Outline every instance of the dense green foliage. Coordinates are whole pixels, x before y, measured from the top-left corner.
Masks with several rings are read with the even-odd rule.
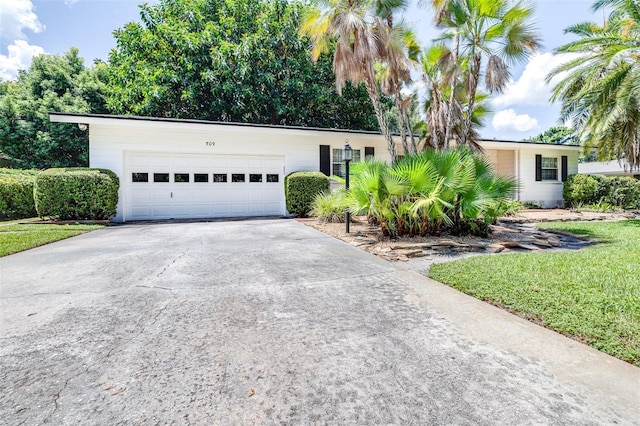
[[[574,35],[576,39],[556,49],[556,53],[570,53],[572,59],[552,71],[547,78],[548,82],[556,76],[563,76],[562,80],[554,88],[552,100],[562,102],[560,119],[571,123],[588,147],[596,147],[599,159],[624,158],[632,169],[640,169],[640,83],[640,62],[637,57],[640,46],[640,3],[636,0],[596,0],[593,7],[594,11],[610,12],[608,18],[604,20],[602,25],[592,22],[583,22],[567,28],[565,32]]]
[[[304,217],[312,210],[312,203],[317,194],[329,192],[330,186],[329,178],[321,172],[311,171],[302,171],[300,172],[294,172],[286,176],[285,181],[285,194],[287,211],[291,214]]]
[[[523,139],[527,142],[539,142],[553,144],[580,145],[580,141],[574,129],[562,126],[554,126],[535,136]]]
[[[565,201],[565,205],[569,207],[580,207],[586,205],[591,205],[612,206],[613,208],[630,209],[640,209],[640,180],[629,177],[607,177],[599,175],[588,175],[579,174],[569,176],[563,187],[563,196]]]
[[[482,235],[488,233],[489,225],[509,207],[495,201],[509,196],[516,186],[516,181],[496,175],[488,159],[481,155],[475,155],[466,148],[439,152],[430,149],[418,155],[407,156],[391,166],[374,159],[353,165],[353,183],[349,193],[350,204],[353,213],[368,215],[381,225],[383,234],[391,236],[437,234],[446,230],[456,234],[472,233]]]
[[[120,114],[272,124],[371,130],[376,129],[376,120],[364,89],[347,86],[343,97],[336,95],[330,57],[324,57],[316,63],[312,62],[306,49],[308,40],[298,35],[298,18],[305,6],[301,2],[282,0],[161,0],[154,4],[141,4],[141,22],[128,24],[114,32],[117,45],[110,53],[109,82],[107,101],[111,112]]]
[[[74,236],[93,230],[103,228],[103,225],[55,225],[33,224],[8,224],[0,223],[0,257],[26,250]]]
[[[317,194],[313,200],[309,214],[310,216],[315,217],[324,222],[333,223],[338,223],[345,222],[345,214],[348,208],[348,201],[345,191],[341,189],[330,192],[325,192]]]
[[[42,172],[36,177],[34,191],[34,195],[37,212],[40,217],[52,217],[62,220],[73,220],[78,219],[101,220],[108,219],[115,214],[118,200],[119,179],[112,171],[102,169],[72,168],[70,169],[49,169]]]
[[[0,169],[0,219],[10,219],[34,217],[36,214],[35,204],[33,194],[34,182],[37,171],[31,170]]]
[[[88,133],[80,130],[77,125],[64,123],[51,123],[47,114],[51,111],[81,113],[101,113],[106,112],[102,91],[106,65],[102,63],[96,64],[94,68],[86,68],[76,48],[72,48],[62,56],[45,54],[35,57],[29,69],[20,73],[17,81],[7,81],[0,83],[0,152],[7,156],[12,166],[22,168],[40,168],[72,166],[86,166],[88,162]]]
[[[563,198],[566,206],[571,207],[581,204],[592,204],[603,200],[607,195],[609,191],[609,184],[606,176],[598,175],[575,174],[569,176],[563,185]]]
[[[640,266],[640,221],[574,223],[547,223],[544,227],[578,234],[597,240],[595,244],[578,251],[546,252],[475,257],[449,263],[433,265],[428,276],[473,296],[505,307],[556,331],[573,337],[611,355],[640,366]]]

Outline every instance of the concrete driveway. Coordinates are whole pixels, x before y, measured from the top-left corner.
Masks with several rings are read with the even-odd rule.
[[[455,424],[459,425],[572,424],[640,424],[640,370],[385,261],[290,220],[255,220],[234,222],[129,225],[112,227],[0,259],[0,384],[0,424],[363,424]]]

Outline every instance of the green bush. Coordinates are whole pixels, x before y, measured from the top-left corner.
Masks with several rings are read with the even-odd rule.
[[[61,168],[59,169],[48,169],[38,175],[35,181],[34,195],[37,212],[40,217],[52,217],[63,220],[100,220],[107,219],[115,214],[118,198],[119,179],[112,171],[102,169],[80,168]]]
[[[611,177],[609,181],[610,188],[606,201],[610,204],[626,209],[640,209],[640,181],[630,177]]]
[[[343,223],[345,220],[345,213],[348,205],[344,190],[336,190],[332,192],[323,192],[316,195],[312,202],[312,207],[309,215],[317,218],[322,221],[332,223]]]
[[[563,187],[563,196],[566,207],[574,207],[578,205],[589,204],[596,204],[603,200],[609,194],[609,180],[605,176],[597,175],[574,174],[569,176]]]
[[[328,192],[330,187],[329,178],[321,172],[313,171],[304,171],[300,172],[294,172],[285,177],[285,190],[286,206],[289,213],[294,215],[303,217],[307,215],[311,209],[311,205],[316,195],[322,192]]]
[[[36,215],[35,203],[33,193],[35,176],[39,171],[32,170],[0,169],[0,219],[18,219],[32,217]]]
[[[484,208],[486,215],[486,221],[492,224],[496,222],[498,217],[505,216],[513,216],[525,208],[521,202],[507,197],[502,198],[497,198],[489,200]]]

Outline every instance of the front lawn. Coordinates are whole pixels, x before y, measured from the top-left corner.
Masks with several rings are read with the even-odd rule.
[[[102,225],[75,225],[31,224],[18,224],[17,221],[0,223],[0,257],[26,250],[67,238],[105,227]]]
[[[599,222],[547,223],[541,227],[582,235],[594,240],[595,244],[578,251],[548,252],[479,256],[445,264],[433,265],[429,273],[430,277],[475,297],[503,307],[524,317],[540,323],[549,328],[588,344],[597,349],[631,363],[640,366],[640,219],[617,222]]]

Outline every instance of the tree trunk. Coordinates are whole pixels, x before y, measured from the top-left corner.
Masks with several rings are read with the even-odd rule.
[[[381,132],[385,138],[392,163],[395,162],[397,157],[395,145],[392,136],[385,118],[384,117],[381,106],[379,92],[377,89],[377,83],[366,77],[364,80],[367,91],[374,108]]]
[[[445,139],[442,146],[444,151],[449,148],[449,141],[452,135],[453,125],[452,121],[453,117],[453,106],[455,99],[456,73],[458,57],[459,55],[459,34],[456,33],[454,42],[455,46],[453,52],[452,62],[454,67],[452,71],[450,89],[449,104],[448,108],[446,121],[445,126]]]
[[[479,55],[475,55],[472,62],[473,64],[473,68],[470,73],[469,96],[466,115],[464,121],[462,140],[462,145],[464,146],[468,145],[470,132],[471,132],[473,113],[475,106],[475,101],[477,90],[479,76],[480,72],[481,58]]]
[[[401,95],[398,90],[395,95],[395,101],[396,107],[398,111],[398,126],[403,147],[404,155],[408,155],[410,153],[407,139],[404,118],[402,103]]]
[[[413,153],[413,154],[417,154],[418,150],[417,146],[413,132],[411,121],[408,114],[405,109],[404,113],[405,115],[405,121],[407,124],[407,130],[408,130],[411,141],[411,145]]]

